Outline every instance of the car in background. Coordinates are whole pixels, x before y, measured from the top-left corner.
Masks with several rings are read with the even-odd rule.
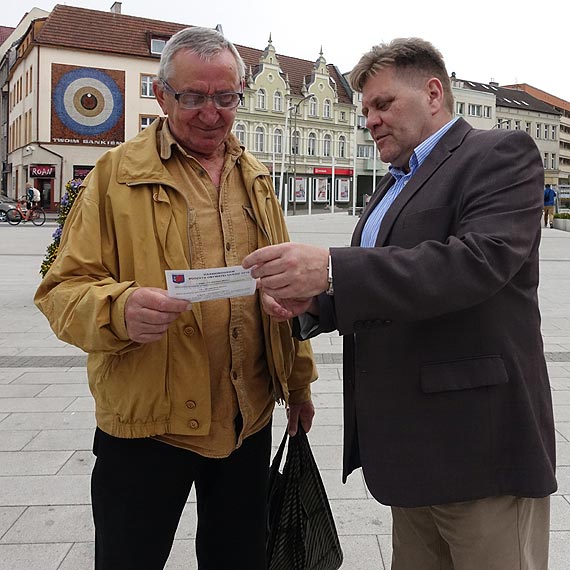
[[[15,208],[15,204],[7,202],[0,202],[0,222],[4,222],[7,220],[6,213],[9,209]]]

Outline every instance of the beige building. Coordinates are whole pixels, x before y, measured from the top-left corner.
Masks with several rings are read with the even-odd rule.
[[[49,209],[56,209],[69,179],[85,176],[105,151],[134,136],[153,121],[161,112],[152,92],[152,81],[157,70],[161,51],[168,38],[187,25],[170,23],[123,15],[117,1],[108,13],[58,4],[49,15],[32,19],[3,59],[0,67],[5,70],[2,92],[2,122],[4,126],[2,192],[12,198],[21,195],[25,182],[30,181],[41,190],[43,204]],[[246,64],[247,72],[244,102],[238,109],[234,132],[270,170],[288,208],[301,209],[348,206],[352,199],[355,107],[352,102],[352,93],[339,71],[325,60],[322,50],[315,62],[276,54],[271,37],[265,50],[236,45]],[[71,33],[81,29],[96,30],[89,34]]]

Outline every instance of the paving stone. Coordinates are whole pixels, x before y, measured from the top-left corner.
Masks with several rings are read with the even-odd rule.
[[[49,369],[45,369],[30,371],[20,374],[14,383],[23,384],[31,383],[32,384],[44,383],[55,384],[69,384],[74,383],[87,385],[88,383],[86,371],[81,369],[73,368],[64,368],[57,371]]]
[[[54,505],[90,505],[90,477],[86,475],[71,475],[67,476],[56,475],[52,476],[24,476],[2,477],[0,481],[0,506],[31,506]]]
[[[40,397],[61,397],[84,398],[88,398],[92,401],[92,397],[87,382],[82,382],[80,383],[52,384],[48,386],[37,395]]]
[[[0,430],[0,451],[19,451],[25,447],[38,433],[38,431],[23,430],[19,431],[9,431],[11,430],[4,431]],[[0,426],[4,423],[3,422],[0,422]]]
[[[26,507],[10,507],[0,506],[0,542],[5,533],[9,530],[22,514],[25,511]]]
[[[28,385],[8,384],[6,385],[0,385],[0,399],[9,398],[32,398],[40,393],[48,387],[47,385]]]
[[[343,563],[339,570],[384,570],[385,568],[381,555],[377,537],[373,535],[367,536],[339,536],[340,542],[343,553]]]
[[[59,570],[60,564],[70,549],[71,544],[58,544],[0,544],[0,560],[2,563],[2,568],[8,570]]]
[[[0,412],[32,412],[55,411],[63,411],[73,402],[74,398],[0,398]]]
[[[5,476],[30,475],[49,475],[56,474],[72,455],[71,451],[38,451],[34,452],[26,451],[18,452],[0,452],[0,477]]]
[[[82,542],[80,543],[74,543],[61,564],[58,570],[92,570],[94,566],[94,542]]]
[[[45,430],[40,432],[24,449],[25,451],[44,450],[88,450],[92,448],[94,433],[94,429],[77,429],[73,430]]]
[[[391,513],[389,508],[380,504],[372,499],[338,499],[330,502],[335,521],[339,535],[366,535],[391,534]]]
[[[570,531],[566,530],[563,531],[551,532],[550,537],[550,547],[549,570],[568,570],[570,567]]]
[[[94,530],[91,506],[87,505],[66,505],[30,507],[24,512],[10,529],[3,537],[1,542],[17,544],[22,543],[66,543],[83,542],[93,540]]]
[[[95,463],[95,457],[92,451],[76,451],[60,469],[57,474],[60,475],[90,475]]]
[[[94,429],[96,424],[93,412],[69,412],[49,412],[27,413],[13,413],[0,422],[0,431],[5,430],[28,430],[32,429],[43,430],[74,429],[85,429],[90,428]]]

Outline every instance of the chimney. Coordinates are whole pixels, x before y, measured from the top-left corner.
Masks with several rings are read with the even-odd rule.
[[[110,10],[112,13],[121,14],[121,8],[122,2],[114,2]]]

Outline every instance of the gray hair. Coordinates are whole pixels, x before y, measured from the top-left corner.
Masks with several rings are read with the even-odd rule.
[[[185,49],[200,56],[206,62],[220,53],[225,50],[230,51],[235,58],[238,69],[239,79],[242,80],[245,75],[245,65],[236,47],[219,32],[213,29],[200,27],[189,27],[178,32],[171,37],[166,44],[162,52],[157,76],[159,80],[168,80],[170,77],[170,69],[173,58],[178,51]]]
[[[412,83],[435,76],[441,81],[444,92],[446,109],[450,112],[454,113],[454,99],[450,79],[441,53],[428,41],[418,38],[397,38],[388,43],[383,43],[375,46],[368,52],[363,55],[360,60],[350,73],[349,80],[353,90],[362,91],[365,83],[374,75],[381,70],[387,68],[394,68],[400,77]]]

